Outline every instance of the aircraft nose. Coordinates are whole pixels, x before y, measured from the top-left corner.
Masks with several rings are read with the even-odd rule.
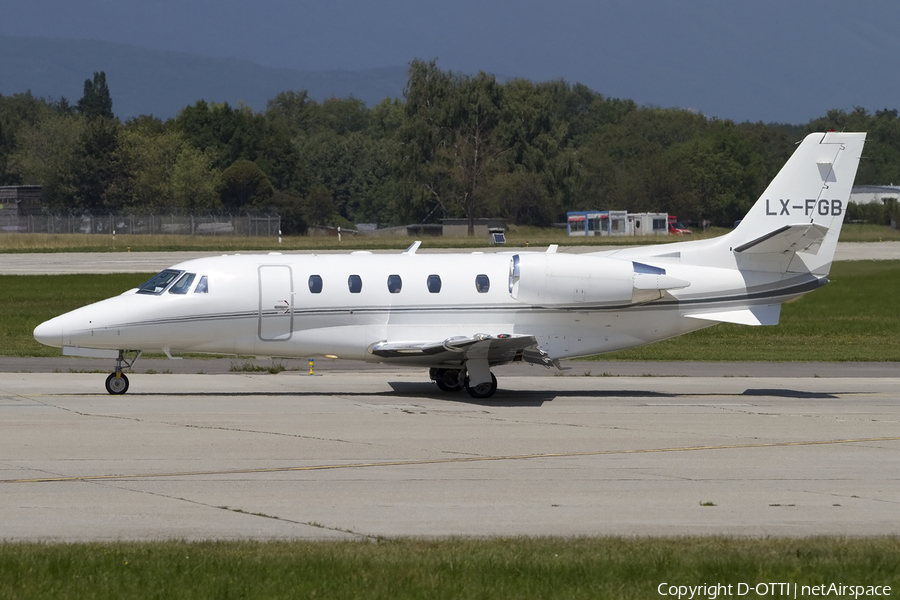
[[[55,347],[62,347],[63,329],[61,319],[55,318],[42,323],[35,328],[33,333],[35,340],[42,344]]]

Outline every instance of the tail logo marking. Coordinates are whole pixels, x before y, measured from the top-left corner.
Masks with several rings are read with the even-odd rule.
[[[825,199],[819,200],[807,198],[804,204],[798,205],[797,204],[791,205],[790,199],[779,199],[780,206],[780,210],[773,210],[770,199],[766,199],[766,216],[791,216],[791,211],[804,211],[804,216],[808,217],[815,212],[820,216],[840,216],[843,212],[843,201],[838,199],[829,200]]]

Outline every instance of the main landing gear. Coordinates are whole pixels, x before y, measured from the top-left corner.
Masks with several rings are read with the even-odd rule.
[[[123,368],[132,368],[143,352],[137,351],[136,355],[129,361],[124,355],[124,351],[120,350],[116,362],[115,371],[108,376],[106,380],[105,385],[107,392],[112,395],[121,395],[127,392],[129,385],[129,381],[126,375],[122,372]]]
[[[491,397],[496,392],[497,386],[497,378],[490,372],[491,381],[474,385],[470,385],[468,376],[463,369],[447,368],[432,368],[429,372],[430,378],[433,380],[440,390],[447,392],[461,391],[464,387],[470,396],[477,399],[483,399]]]

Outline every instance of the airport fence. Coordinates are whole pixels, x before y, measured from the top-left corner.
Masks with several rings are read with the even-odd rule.
[[[281,219],[279,215],[260,214],[230,215],[141,215],[133,214],[123,215],[113,214],[97,216],[96,215],[0,215],[0,232],[9,233],[84,234],[104,234],[108,235],[127,234],[226,236],[255,237],[273,237],[280,235]]]

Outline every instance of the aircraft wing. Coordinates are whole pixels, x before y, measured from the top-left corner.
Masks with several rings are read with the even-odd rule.
[[[455,336],[438,341],[380,342],[373,344],[369,349],[370,353],[381,358],[408,359],[412,362],[421,362],[425,358],[436,362],[445,361],[461,361],[473,359],[486,359],[490,365],[521,361],[547,366],[556,365],[545,352],[539,349],[535,337],[531,335],[513,334],[489,334],[479,333],[471,336]]]

